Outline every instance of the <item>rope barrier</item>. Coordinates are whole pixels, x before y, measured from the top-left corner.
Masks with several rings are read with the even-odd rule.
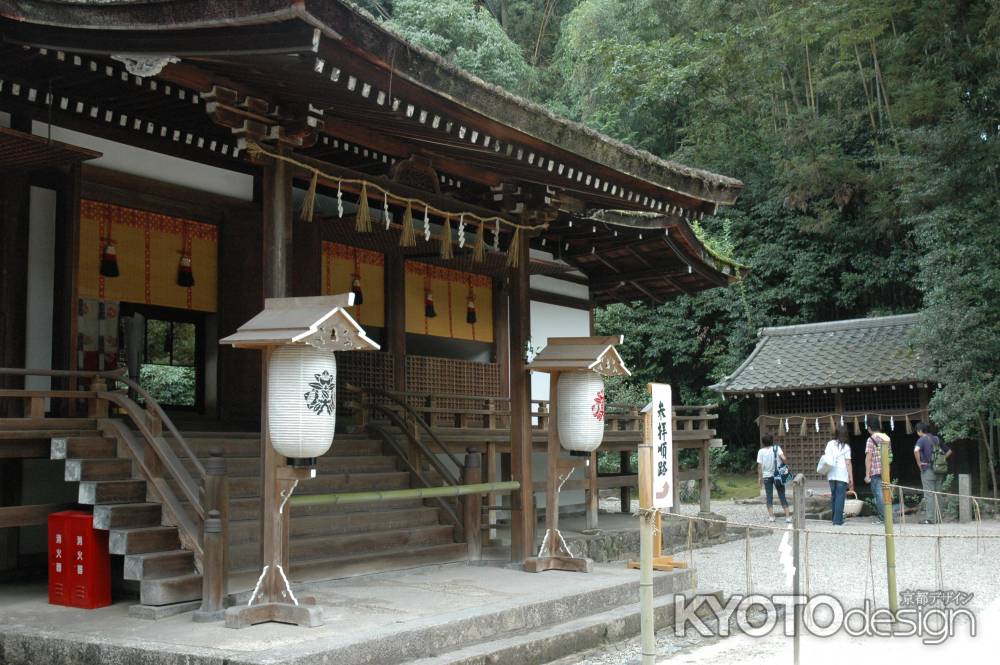
[[[890,483],[884,483],[884,485],[893,488],[899,488],[902,494],[903,489],[910,492],[916,492],[956,498],[1000,502],[1000,498],[987,497],[981,496],[944,492],[908,486],[899,485]]]
[[[723,525],[735,529],[739,528],[765,530],[774,532],[781,531],[798,531],[802,533],[807,533],[846,536],[864,537],[873,536],[884,537],[885,534],[866,532],[824,529],[796,529],[790,525],[783,527],[760,524],[742,523],[677,513],[669,513],[669,517],[674,517]],[[989,534],[980,536],[960,534],[921,534],[917,533],[905,535],[896,532],[895,537],[920,538],[932,538],[945,537],[955,539],[1000,539],[1000,534]],[[657,509],[646,509],[651,513],[655,513]]]

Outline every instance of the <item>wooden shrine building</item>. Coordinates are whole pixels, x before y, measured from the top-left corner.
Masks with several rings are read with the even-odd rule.
[[[262,308],[264,298],[355,293],[351,313],[382,351],[338,357],[338,439],[314,482],[325,491],[356,491],[446,483],[469,445],[486,452],[484,476],[522,481],[511,497],[489,497],[491,517],[502,499],[509,510],[512,557],[521,561],[535,549],[535,481],[541,478],[547,391],[525,368],[527,352],[552,336],[589,336],[593,306],[637,300],[655,302],[731,283],[740,268],[708,251],[688,225],[735,201],[743,185],[737,180],[663,160],[618,142],[505,92],[406,42],[348,2],[337,0],[184,0],[85,2],[0,0],[0,211],[2,218],[0,409],[0,569],[15,567],[40,549],[31,531],[54,506],[94,503],[96,523],[111,530],[112,550],[126,555],[126,576],[141,582],[144,603],[159,604],[197,596],[191,573],[201,562],[199,486],[212,474],[205,457],[216,446],[225,454],[230,491],[229,568],[251,570],[259,554],[252,536],[257,513],[261,371],[259,355],[217,343]],[[343,570],[356,570],[371,550],[413,547],[413,562],[436,560],[434,547],[460,540],[460,528],[420,502],[371,508],[375,519],[404,530],[377,536],[316,512],[295,512],[292,552],[306,562],[341,551]],[[638,414],[609,407],[608,443],[626,450],[637,442]],[[26,476],[47,473],[49,454],[65,459],[69,490],[40,494]],[[596,517],[596,478],[576,485],[589,491]],[[164,507],[128,510],[148,499]]]
[[[910,336],[919,319],[919,313],[760,329],[758,344],[739,368],[712,388],[729,398],[757,400],[759,435],[771,434],[782,447],[793,470],[818,479],[814,468],[828,441],[836,436],[836,427],[842,423],[850,429],[855,478],[863,478],[867,419],[877,419],[892,441],[894,457],[901,462],[893,471],[894,477],[919,481],[910,451],[916,439],[915,424],[928,419],[928,399],[931,379],[928,363],[914,347]]]

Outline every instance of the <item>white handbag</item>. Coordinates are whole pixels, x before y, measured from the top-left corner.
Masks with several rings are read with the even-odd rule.
[[[833,464],[830,463],[828,456],[824,453],[820,458],[815,471],[819,474],[824,475],[828,474],[833,468]]]

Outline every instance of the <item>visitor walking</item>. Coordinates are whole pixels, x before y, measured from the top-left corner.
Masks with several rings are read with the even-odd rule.
[[[773,509],[773,494],[776,487],[780,502],[784,510],[785,522],[790,523],[791,519],[786,498],[784,483],[782,483],[776,472],[780,463],[787,463],[781,447],[775,444],[771,434],[765,434],[761,440],[761,445],[757,457],[759,485],[765,489],[768,516],[771,523],[775,521]]]
[[[865,482],[869,484],[872,491],[877,512],[876,522],[882,522],[885,517],[885,508],[882,487],[883,478],[891,479],[890,468],[882,469],[881,445],[891,446],[889,436],[881,432],[881,425],[876,421],[869,421],[867,428],[869,435],[866,444],[865,467]],[[890,449],[890,466],[891,464],[891,447]]]
[[[947,473],[947,461],[952,453],[949,447],[930,431],[930,425],[926,422],[918,422],[916,427],[919,437],[914,448],[914,456],[920,472],[922,489],[924,490],[925,518],[921,523],[926,524],[941,522],[941,516],[937,508],[938,504],[935,494],[929,493],[940,491],[942,481]]]
[[[830,467],[827,476],[831,490],[832,514],[832,522],[836,527],[844,524],[844,507],[847,491],[854,491],[853,471],[851,464],[851,451],[849,443],[849,434],[846,426],[840,425],[837,429],[837,437],[827,443],[824,456]]]

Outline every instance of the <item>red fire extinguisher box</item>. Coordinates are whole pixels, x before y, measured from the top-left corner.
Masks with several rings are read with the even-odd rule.
[[[88,609],[103,607],[111,604],[110,562],[108,547],[108,531],[94,530],[92,514],[81,511],[63,511],[49,514],[48,519],[48,587],[49,603]]]

